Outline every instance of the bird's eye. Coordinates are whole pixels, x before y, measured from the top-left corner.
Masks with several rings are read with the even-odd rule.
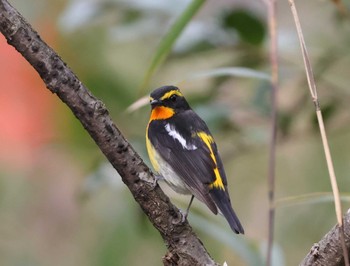
[[[175,102],[177,98],[177,96],[178,95],[174,94],[169,98],[172,102]]]

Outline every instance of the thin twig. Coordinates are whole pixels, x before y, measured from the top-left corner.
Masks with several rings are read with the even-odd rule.
[[[274,234],[275,206],[274,200],[275,194],[275,172],[276,150],[277,122],[277,99],[278,77],[278,59],[277,36],[276,4],[276,0],[271,0],[267,2],[268,12],[269,33],[270,41],[270,53],[271,75],[271,124],[270,143],[269,158],[268,181],[268,196],[269,204],[268,227],[268,242],[266,262],[267,266],[271,265],[272,259],[272,254]]]
[[[341,203],[337,181],[334,169],[333,164],[325,129],[320,106],[317,94],[316,86],[311,65],[305,43],[297,11],[295,5],[294,0],[288,0],[290,4],[298,35],[303,57],[305,69],[310,91],[312,99],[315,105],[317,118],[319,125],[322,141],[326,159],[329,174],[333,193],[334,198],[336,215],[339,228],[340,232],[340,238],[341,244],[343,251],[344,261],[345,265],[349,266],[349,260],[348,253],[346,247],[344,238],[343,225]]]

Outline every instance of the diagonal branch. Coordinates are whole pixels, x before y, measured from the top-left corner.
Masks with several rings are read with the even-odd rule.
[[[20,13],[5,0],[0,0],[0,31],[6,38],[8,43],[14,47],[37,71],[49,90],[60,98],[72,111],[122,178],[123,182],[127,185],[133,196],[149,219],[162,236],[168,249],[168,253],[163,259],[164,265],[217,265],[212,259],[201,242],[196,236],[188,222],[179,222],[182,216],[177,208],[173,206],[169,199],[158,186],[153,187],[154,178],[149,169],[117,128],[110,117],[106,108],[102,102],[93,96],[90,92],[66,65],[53,49],[48,46],[24,19]]]

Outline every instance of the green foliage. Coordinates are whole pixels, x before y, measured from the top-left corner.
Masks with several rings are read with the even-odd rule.
[[[142,91],[148,86],[151,77],[159,66],[161,65],[171,50],[175,42],[183,30],[188,24],[200,8],[205,2],[205,0],[192,0],[192,2],[175,22],[162,39],[160,43],[158,48],[155,53],[151,63],[146,73],[143,83],[142,87]]]
[[[233,31],[237,33],[243,42],[254,45],[262,45],[266,35],[266,31],[264,22],[254,14],[244,9],[232,9],[234,10],[229,10],[223,13],[221,23],[224,28],[229,31]]]
[[[55,19],[67,22],[52,42],[63,58],[88,88],[105,103],[119,128],[146,161],[144,138],[150,108],[143,106],[131,113],[124,112],[127,106],[138,99],[141,85],[145,94],[156,87],[176,81],[192,106],[208,124],[218,144],[224,163],[233,204],[246,230],[246,235],[237,237],[231,233],[221,217],[213,215],[207,210],[192,209],[189,218],[194,229],[217,262],[238,265],[262,265],[264,260],[267,225],[267,201],[266,174],[270,120],[270,95],[266,24],[257,14],[266,12],[264,5],[256,13],[252,3],[246,3],[246,9],[232,7],[232,3],[193,1],[187,6],[181,1],[70,1],[54,7],[45,0],[40,1],[50,7],[45,18],[38,18],[39,25],[49,25]],[[113,169],[100,171],[106,164],[103,156],[78,122],[61,103],[56,103],[53,118],[46,122],[55,124],[54,135],[44,140],[44,144],[28,144],[31,148],[30,152],[20,150],[15,159],[25,157],[29,161],[24,165],[9,163],[11,156],[4,154],[0,162],[0,216],[1,222],[0,265],[7,265],[149,265],[159,265],[166,249],[160,237],[138,207]],[[288,11],[281,2],[279,19],[281,78],[278,132],[280,137],[277,149],[277,207],[275,256],[278,265],[297,265],[312,245],[334,225],[335,221],[323,153],[314,121],[314,107],[303,91],[306,85],[296,37],[290,27]],[[349,195],[344,193],[350,185],[348,176],[350,155],[348,102],[349,29],[332,23],[333,10],[314,2],[304,1],[299,6],[308,16],[303,18],[318,84],[320,97],[343,200],[348,203]],[[30,9],[39,9],[28,1],[17,1],[24,12],[37,13]],[[177,205],[185,209],[187,202],[181,205],[181,197],[163,187]],[[327,23],[318,24],[320,15]],[[6,76],[22,78],[12,72]],[[174,21],[169,29],[164,27]],[[17,125],[22,122],[12,118]],[[191,29],[190,33],[185,34],[185,29]],[[65,14],[71,12],[72,16],[68,18]],[[7,132],[5,126],[0,132]],[[33,140],[37,134],[30,135]]]

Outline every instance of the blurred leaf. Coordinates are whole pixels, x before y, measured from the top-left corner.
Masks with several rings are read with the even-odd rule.
[[[240,9],[242,10],[232,10],[228,11],[223,14],[222,23],[223,27],[229,30],[235,30],[243,41],[255,45],[261,45],[265,37],[266,33],[265,27],[262,21],[258,17],[251,13],[246,10]]]
[[[333,202],[334,200],[333,194],[330,192],[315,192],[317,193],[313,193],[295,196],[287,197],[276,200],[275,205],[275,207],[279,208],[280,207],[284,207],[302,204],[312,204],[328,202]],[[340,197],[342,201],[345,201],[350,202],[350,194],[346,194],[342,193]]]
[[[127,113],[131,113],[143,107],[144,106],[146,106],[149,102],[149,96],[147,95],[148,96],[144,96],[140,98],[134,102],[129,106],[127,107],[126,111]]]
[[[274,243],[272,249],[272,260],[271,265],[274,266],[281,266],[286,265],[284,253],[280,245]],[[260,251],[262,255],[262,256],[266,256],[267,244],[265,240],[260,247]]]
[[[195,73],[189,76],[183,80],[181,82],[198,79],[209,78],[225,76],[232,76],[246,78],[252,78],[265,80],[270,81],[270,77],[271,76],[266,73],[252,69],[248,68],[240,67],[228,67],[224,68],[220,68],[212,69]]]
[[[248,265],[253,266],[259,266],[264,265],[264,261],[259,252],[254,245],[247,240],[247,238],[243,238],[236,235],[231,231],[226,230],[222,229],[221,225],[209,222],[208,220],[203,217],[198,216],[192,212],[190,216],[190,219],[195,226],[213,238],[226,245],[232,248]]]
[[[62,31],[68,32],[72,32],[83,27],[86,27],[98,14],[100,10],[100,6],[99,3],[91,1],[70,1],[65,8],[62,13],[58,21],[59,27]]]
[[[141,89],[141,94],[147,86],[151,77],[157,69],[162,63],[165,59],[169,53],[180,34],[203,4],[204,4],[205,0],[193,0],[191,3],[175,22],[170,29],[162,39],[149,67],[145,75]]]
[[[210,126],[212,132],[218,131],[222,131],[223,129],[221,128],[229,126],[227,125],[229,124],[230,126],[229,112],[227,108],[227,107],[221,105],[215,104],[206,103],[202,103],[202,104],[197,105],[194,109],[199,116]]]
[[[283,137],[285,137],[289,135],[292,125],[293,121],[293,117],[291,113],[287,112],[280,111],[278,119],[278,129],[281,133]]]
[[[270,95],[271,87],[270,83],[262,82],[261,81],[258,85],[257,83],[256,92],[253,99],[253,104],[254,108],[258,109],[260,113],[265,115],[269,116],[271,111],[270,99]]]
[[[226,68],[217,68],[195,73],[180,81],[174,82],[171,84],[179,84],[193,80],[206,78],[210,78],[226,76],[232,76],[244,78],[252,78],[265,80],[270,81],[270,76],[266,73],[252,69],[241,67],[228,67]],[[148,104],[148,96],[143,96],[137,100],[127,107],[126,112],[131,113],[139,109]]]
[[[124,15],[122,23],[132,23],[140,19],[142,15],[141,16],[141,11],[132,9],[131,9],[123,11],[123,15]]]
[[[120,190],[125,189],[125,187],[120,176],[118,172],[117,173],[110,163],[103,162],[91,173],[84,179],[84,182],[81,187],[80,196],[83,198],[88,197],[92,195],[98,191],[103,187],[112,187],[115,189]]]

